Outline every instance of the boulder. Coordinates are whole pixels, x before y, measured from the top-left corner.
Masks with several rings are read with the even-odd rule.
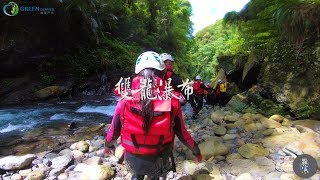
[[[241,118],[240,114],[234,114],[232,115],[227,115],[224,117],[224,121],[229,122],[235,122],[241,119]]]
[[[87,152],[89,149],[89,144],[87,142],[83,141],[79,141],[76,145],[76,149],[82,152]]]
[[[236,159],[243,159],[243,157],[238,153],[234,153],[227,155],[226,160],[228,161]]]
[[[227,130],[226,128],[218,125],[215,125],[213,128],[213,132],[217,135],[221,136],[226,134]]]
[[[244,129],[249,132],[253,132],[258,130],[258,129],[255,123],[251,122],[253,123],[251,123],[244,125]]]
[[[46,99],[52,97],[57,97],[65,93],[66,92],[66,88],[58,86],[49,86],[34,93],[37,98],[42,99]]]
[[[265,119],[261,119],[260,121],[265,128],[275,128],[283,126],[278,122],[272,119],[271,119],[263,118]]]
[[[249,144],[242,145],[238,150],[239,154],[244,157],[248,159],[250,158],[262,156],[267,156],[269,153],[265,148],[261,146],[262,145],[247,143]]]
[[[30,172],[31,174],[32,170],[30,169],[24,169],[26,170],[21,170],[19,171],[19,175],[21,175],[23,177],[27,177]]]
[[[94,156],[94,157],[88,159],[84,161],[85,164],[92,165],[99,165],[103,162],[102,161],[101,157]]]
[[[37,169],[33,171],[29,174],[28,175],[26,178],[26,180],[40,180],[44,179],[45,175],[45,171],[42,169]]]
[[[69,165],[73,159],[73,157],[68,155],[63,155],[65,156],[60,156],[53,159],[52,158],[52,163],[51,167],[54,168],[59,169],[57,168],[65,167]]]
[[[10,156],[4,157],[0,159],[0,169],[7,170],[16,170],[23,169],[31,165],[32,161],[37,158],[36,157],[34,154],[26,154],[28,155],[20,156]]]
[[[273,129],[267,129],[262,132],[262,133],[264,136],[268,136],[275,132],[275,130]]]
[[[213,111],[211,114],[210,118],[214,121],[213,122],[219,123],[223,121],[224,114],[222,113],[224,112],[218,111]]]
[[[228,102],[227,107],[228,107],[234,111],[237,112],[241,112],[249,106],[247,103],[246,97],[245,96],[241,94],[237,94],[237,95],[232,96],[231,100]],[[223,118],[227,121],[229,121],[234,122],[240,119],[240,115],[239,117],[233,116],[228,116]]]
[[[224,155],[228,154],[229,150],[229,148],[227,146],[213,138],[212,138],[207,141],[200,143],[199,146],[201,153],[202,154],[204,159],[208,159],[213,156]]]
[[[297,120],[292,122],[294,126],[295,125],[299,125],[304,126],[313,130],[314,131],[320,131],[320,121],[316,120],[313,120],[307,119],[305,120]]]
[[[11,180],[22,180],[23,179],[21,175],[19,174],[14,174],[11,176]]]
[[[263,164],[262,163],[247,159],[232,159],[234,160],[229,160],[227,164],[224,164],[226,165],[222,167],[222,171],[230,173],[234,175],[239,175],[243,173],[249,173],[254,176],[264,176],[269,173],[275,171],[275,166],[272,162],[272,160],[268,160],[267,163]]]
[[[273,120],[278,122],[281,123],[283,122],[284,118],[283,116],[279,115],[275,114],[277,115],[272,115],[269,119],[269,120]]]
[[[254,179],[251,175],[250,173],[244,173],[242,174],[240,174],[237,178],[236,176],[235,180],[254,180]]]
[[[237,134],[224,134],[226,135],[222,136],[222,139],[225,141],[232,140],[237,138]]]
[[[81,179],[92,179],[103,180],[107,180],[112,179],[115,173],[113,169],[109,166],[101,165],[90,165],[92,166],[88,166],[81,174]]]

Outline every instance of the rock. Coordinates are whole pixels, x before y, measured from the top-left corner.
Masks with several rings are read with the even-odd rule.
[[[89,144],[87,142],[83,141],[79,141],[76,145],[76,149],[82,152],[87,152],[89,149]]]
[[[233,129],[237,128],[237,125],[233,123],[227,123],[226,126],[227,129]]]
[[[294,174],[292,173],[283,173],[282,175],[281,173],[280,180],[299,180],[300,178]]]
[[[272,172],[264,176],[264,180],[281,179],[280,178],[281,174],[282,174],[284,173],[280,172],[275,171],[277,172]]]
[[[123,155],[125,151],[124,147],[121,145],[119,145],[115,150],[115,156],[120,159]]]
[[[73,156],[72,150],[70,149],[65,149],[59,152],[59,156],[67,155],[72,156]]]
[[[267,165],[260,165],[256,162],[248,159],[232,159],[234,160],[229,160],[228,163],[223,166],[222,169],[223,172],[227,172],[235,175],[239,175],[243,173],[249,173],[255,177],[256,176],[260,176],[258,177],[264,176],[269,173],[275,170],[275,166],[273,165],[275,164],[266,166]]]
[[[219,123],[223,121],[223,117],[224,117],[223,113],[220,111],[216,111],[212,112],[210,118],[214,121],[212,122],[216,122]]]
[[[22,180],[23,179],[21,175],[19,174],[14,174],[11,176],[11,180]]]
[[[85,154],[82,152],[78,150],[73,150],[72,152],[75,160],[80,161],[85,157]]]
[[[101,157],[94,156],[94,157],[88,159],[84,161],[85,164],[92,165],[101,165],[102,161]]]
[[[293,172],[293,160],[291,161],[286,161],[282,163],[281,163],[280,167],[283,172]]]
[[[213,178],[208,174],[200,174],[198,175],[193,179],[198,180],[212,180]]]
[[[68,178],[68,177],[67,173],[63,173],[61,174],[56,178],[59,180],[67,180]]]
[[[182,166],[183,172],[184,172],[189,175],[193,175],[196,171],[202,169],[200,168],[204,167],[203,163],[198,164],[193,161],[187,160],[186,160],[182,162]]]
[[[271,119],[263,118],[265,119],[261,119],[260,121],[265,128],[275,128],[283,126],[278,122],[272,119]]]
[[[50,97],[56,97],[61,95],[65,93],[66,92],[66,88],[58,86],[49,86],[34,93],[37,98],[42,99],[46,99]]]
[[[200,143],[199,146],[201,153],[202,154],[204,159],[207,159],[213,156],[222,155],[226,155],[229,151],[228,147],[222,143],[217,141],[216,139],[212,138],[210,140]]]
[[[257,128],[258,131],[262,131],[266,129],[262,124],[263,123],[257,122],[255,124]]]
[[[237,159],[243,159],[243,157],[238,153],[234,153],[227,155],[226,159],[227,161]]]
[[[251,123],[244,125],[244,129],[249,132],[257,131],[258,130],[256,124],[254,123]]]
[[[69,172],[68,173],[68,179],[73,179],[71,180],[75,179],[73,180],[84,179],[82,178],[81,177],[81,172],[71,171]]]
[[[242,120],[243,121],[245,122],[252,121],[253,118],[254,120],[254,115],[250,113],[245,113],[244,115],[243,113]]]
[[[178,179],[180,180],[192,180],[192,176],[190,175],[186,176],[183,176]]]
[[[237,138],[237,134],[226,134],[221,138],[225,141],[232,140]]]
[[[308,119],[306,120],[298,120],[291,122],[294,123],[292,124],[296,126],[298,125],[306,127],[312,129],[314,131],[319,131],[320,127],[320,121],[316,120],[312,120]]]
[[[34,154],[26,154],[28,155],[20,156],[10,156],[4,157],[0,159],[0,169],[7,170],[16,170],[23,169],[31,165],[32,161],[37,158],[36,157]]]
[[[45,175],[45,171],[42,169],[37,169],[33,171],[29,174],[28,175],[26,178],[26,180],[40,180],[44,179]]]
[[[283,126],[290,127],[293,125],[293,122],[286,118],[284,118],[282,124]]]
[[[273,120],[277,122],[282,123],[284,119],[284,117],[280,115],[272,115],[269,119],[269,120]]]
[[[59,156],[58,154],[54,153],[49,153],[45,155],[45,159],[46,158],[51,161],[53,161],[51,160]]]
[[[226,128],[218,125],[217,125],[213,127],[213,131],[216,135],[220,135],[221,136],[226,134],[227,130]]]
[[[97,139],[99,140],[92,141],[92,146],[93,146],[99,149],[100,147],[101,149],[104,145],[105,140],[103,139]]]
[[[70,147],[71,150],[76,150],[76,147],[77,143],[73,143]]]
[[[81,173],[81,179],[100,179],[98,180],[110,179],[114,176],[114,172],[111,167],[103,165],[90,165],[92,166],[88,166],[86,170]]]
[[[303,144],[302,144],[298,142],[293,142],[288,144],[283,148],[286,149],[288,151],[289,151],[297,155],[299,155],[303,154],[302,149],[303,151]]]
[[[57,176],[63,172],[65,172],[63,171],[67,168],[63,167],[59,167],[61,168],[53,169],[51,170],[49,174],[51,176]]]
[[[73,159],[73,157],[72,156],[64,155],[66,156],[61,156],[57,157],[52,160],[52,166],[50,167],[54,168],[59,169],[57,168],[65,167],[69,165]]]
[[[235,180],[254,180],[250,173],[242,173],[244,174],[240,174]]]
[[[239,120],[241,118],[239,114],[235,114],[233,115],[226,115],[224,118],[225,121],[228,122],[235,122]]]
[[[239,154],[244,157],[248,159],[251,158],[261,156],[267,156],[269,153],[265,148],[261,146],[262,145],[247,143],[249,144],[242,145],[238,150]]]
[[[203,121],[203,124],[209,126],[213,126],[214,125],[213,121],[209,118],[205,118]]]
[[[262,132],[262,133],[264,136],[268,136],[275,132],[275,130],[273,129],[267,129]]]
[[[244,121],[240,120],[238,121],[237,121],[233,124],[235,124],[236,128],[240,129],[244,129],[245,123]]]
[[[231,109],[236,112],[244,112],[242,111],[248,107],[248,105],[246,99],[246,97],[242,94],[237,94],[233,96],[232,97],[229,102],[228,102],[226,107],[227,107]],[[236,121],[236,120],[232,118],[231,121]],[[230,93],[229,91],[226,93]],[[236,86],[235,83],[234,85]]]
[[[19,175],[21,175],[23,177],[27,177],[29,173],[33,172],[32,171],[31,169],[27,169],[25,170],[21,170],[19,171]]]
[[[104,157],[105,153],[104,154],[104,149],[101,149],[96,151],[96,155],[99,157]]]
[[[285,132],[283,133],[274,135],[264,138],[262,141],[264,147],[276,149],[285,147],[288,144],[296,141],[299,142],[307,142],[314,143],[318,137],[316,134],[310,133],[303,133],[289,132]]]
[[[89,169],[89,165],[88,164],[80,163],[78,164],[77,164],[73,171],[82,172],[86,170],[88,167]]]

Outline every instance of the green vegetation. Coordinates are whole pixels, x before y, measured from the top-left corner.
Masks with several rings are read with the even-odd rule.
[[[244,54],[253,53],[261,55],[265,57],[277,53],[276,49],[281,49],[280,54],[285,50],[289,53],[295,55],[292,60],[298,60],[302,59],[299,57],[306,47],[312,47],[319,38],[320,32],[320,0],[273,0],[269,1],[259,0],[251,0],[242,11],[238,13],[233,11],[226,14],[223,20],[221,20],[197,33],[194,44],[190,52],[192,59],[196,59],[192,65],[197,68],[199,73],[207,79],[212,79],[216,73],[216,68],[218,65],[217,57],[224,55],[235,55],[240,56]]]

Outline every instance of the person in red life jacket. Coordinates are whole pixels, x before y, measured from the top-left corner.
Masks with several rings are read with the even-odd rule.
[[[206,101],[207,104],[212,105],[213,105],[214,95],[214,90],[210,83],[207,83],[205,84],[206,88],[204,91],[204,97]]]
[[[208,89],[201,80],[201,79],[200,75],[197,75],[193,84],[193,89],[194,101],[196,102],[196,106],[192,107],[193,109],[193,113],[192,117],[194,120],[202,108],[203,105],[204,91]]]
[[[196,106],[194,102],[195,101],[189,101],[189,99],[194,99],[192,98],[187,98],[185,93],[183,93],[182,88],[183,87],[177,87],[182,84],[183,84],[182,78],[174,72],[173,67],[174,60],[172,56],[170,54],[166,53],[162,53],[160,56],[161,60],[165,65],[164,76],[164,80],[167,81],[168,81],[169,78],[171,78],[171,84],[174,90],[174,92],[173,92],[176,96],[180,97],[180,101],[181,105],[185,105],[186,101],[188,101],[191,105],[192,107]]]
[[[146,98],[142,98],[143,91],[138,91],[141,87],[143,79],[152,79],[152,86],[150,90],[152,97],[162,96],[163,92],[157,82],[162,79],[161,75],[162,71],[165,67],[160,61],[159,55],[151,50],[140,55],[137,59],[135,69],[136,77],[133,78],[132,85],[132,98],[128,99],[125,98],[118,101],[114,114],[111,125],[106,137],[106,147],[105,151],[109,151],[114,148],[113,144],[120,135],[121,144],[125,149],[125,156],[126,166],[132,175],[132,179],[143,179],[145,175],[152,179],[165,178],[168,171],[170,171],[173,165],[173,159],[170,158],[175,135],[190,149],[197,158],[198,162],[202,160],[200,149],[187,130],[181,116],[182,112],[178,99],[173,98],[166,100]]]

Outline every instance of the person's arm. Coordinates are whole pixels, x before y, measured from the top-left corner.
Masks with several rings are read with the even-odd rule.
[[[174,89],[175,90],[183,94],[184,94],[182,90],[182,86],[180,87],[176,87],[178,86],[182,84],[183,84],[183,82],[181,78],[182,77],[180,77],[177,75],[173,73],[171,77],[172,81],[171,79],[172,85]]]
[[[115,110],[112,120],[111,125],[107,133],[106,138],[106,146],[109,147],[113,147],[114,140],[115,141],[116,141],[120,135],[121,129],[121,123],[120,119],[121,111],[123,107],[123,103],[124,103],[122,100],[118,102],[116,107]]]
[[[197,144],[193,139],[190,134],[187,130],[185,126],[184,122],[182,118],[182,113],[181,108],[177,113],[177,114],[174,120],[175,124],[174,127],[174,131],[176,135],[182,143],[190,149],[193,153],[199,160],[199,156],[201,156],[200,150]]]

